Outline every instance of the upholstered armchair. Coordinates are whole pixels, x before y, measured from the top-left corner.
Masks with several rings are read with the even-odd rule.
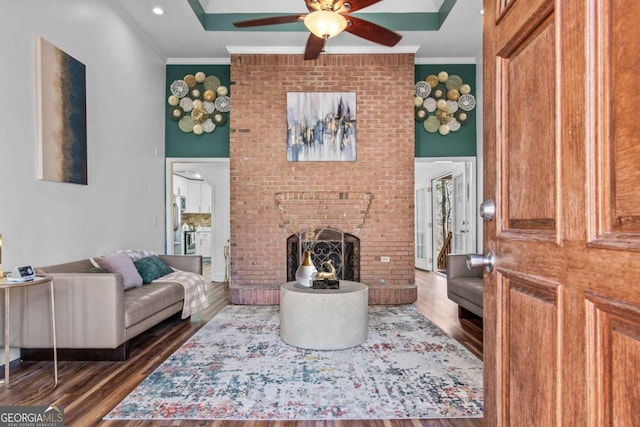
[[[461,318],[464,314],[464,309],[478,316],[483,317],[483,268],[468,269],[467,264],[467,254],[448,254],[447,282],[447,295],[449,299],[457,303],[462,310],[458,310]]]

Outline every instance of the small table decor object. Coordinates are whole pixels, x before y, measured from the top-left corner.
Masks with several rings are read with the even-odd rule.
[[[318,272],[311,259],[311,251],[306,249],[303,255],[303,260],[301,264],[296,271],[295,277],[298,284],[305,287],[312,287],[314,278]]]
[[[312,288],[315,289],[339,289],[340,287],[340,281],[338,280],[328,279],[325,279],[321,280],[313,280],[313,284]]]

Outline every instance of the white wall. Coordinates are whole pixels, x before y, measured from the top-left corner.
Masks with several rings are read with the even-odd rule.
[[[103,254],[122,248],[143,248],[164,253],[164,108],[165,60],[108,0],[0,0],[0,38],[2,97],[0,108],[0,232],[3,236],[2,264],[5,270],[24,264],[45,265]],[[37,180],[37,162],[35,44],[36,36],[41,36],[85,65],[87,88],[88,186]]]

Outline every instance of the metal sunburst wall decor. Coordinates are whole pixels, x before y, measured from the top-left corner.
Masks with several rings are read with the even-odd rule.
[[[213,132],[217,126],[226,124],[231,106],[228,87],[222,85],[219,78],[214,75],[207,76],[204,72],[198,72],[194,74],[187,74],[182,79],[173,81],[169,87],[171,94],[168,99],[170,117],[177,122],[181,131],[198,135]]]
[[[430,133],[439,133],[443,135],[458,131],[463,125],[469,122],[471,111],[476,107],[476,101],[470,85],[463,82],[462,78],[457,75],[450,75],[444,70],[435,75],[428,75],[425,80],[416,82],[414,88],[415,121],[422,122],[426,131]]]

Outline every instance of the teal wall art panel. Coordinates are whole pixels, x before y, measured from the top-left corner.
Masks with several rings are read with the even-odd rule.
[[[165,104],[166,108],[165,123],[165,157],[204,157],[229,158],[229,113],[225,113],[226,123],[218,124],[212,132],[204,132],[199,135],[192,132],[185,132],[181,130],[179,122],[172,118],[173,107],[169,103],[169,98],[172,94],[171,87],[172,83],[177,80],[184,80],[185,76],[190,75],[194,76],[199,72],[204,73],[207,77],[214,76],[220,80],[220,84],[229,90],[228,96],[232,98],[230,82],[230,65],[166,65],[166,91]],[[203,89],[204,83],[198,83],[198,88]],[[191,115],[188,111],[184,115]]]
[[[469,112],[468,122],[461,125],[458,131],[450,131],[447,135],[442,135],[438,132],[430,133],[425,129],[424,122],[414,121],[415,129],[415,157],[445,157],[476,156],[477,136],[476,125],[477,113],[475,108]],[[444,70],[450,76],[459,76],[464,84],[470,85],[472,95],[476,95],[476,64],[417,64],[415,68],[415,82],[424,81],[430,75],[437,75]],[[441,82],[438,87],[446,87]],[[435,114],[431,111],[430,116]]]

